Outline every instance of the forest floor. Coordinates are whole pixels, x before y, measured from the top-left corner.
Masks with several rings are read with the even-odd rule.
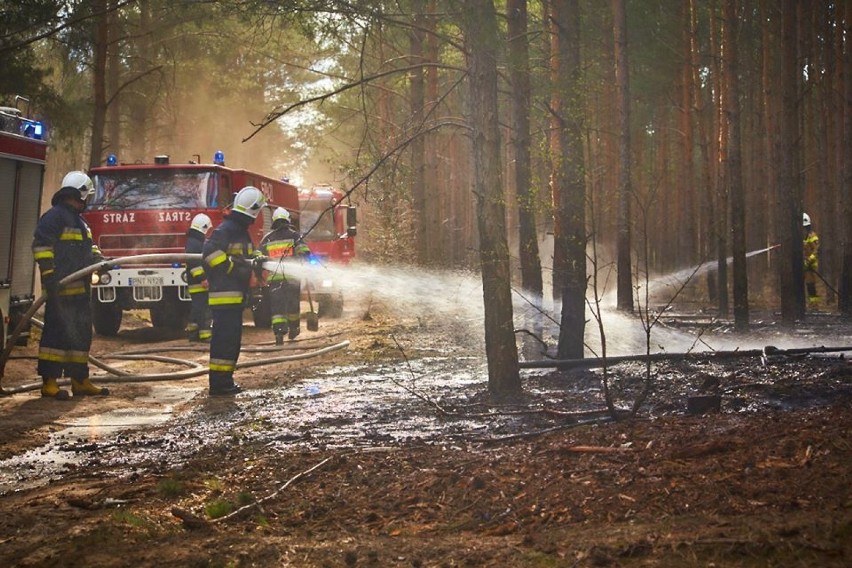
[[[489,400],[483,350],[467,326],[372,308],[347,310],[341,321],[321,320],[319,332],[306,331],[283,352],[270,345],[271,333],[246,324],[243,345],[262,346],[240,361],[258,360],[349,341],[348,347],[314,357],[243,368],[236,374],[245,391],[231,400],[206,396],[206,377],[110,382],[111,396],[63,402],[41,399],[35,390],[0,398],[0,552],[3,566],[438,566],[849,566],[852,562],[852,366],[835,354],[674,358],[653,363],[629,362],[610,367],[606,376],[617,406],[627,409],[650,378],[651,392],[635,418],[613,421],[605,411],[601,369],[522,370],[524,397],[501,405]],[[114,338],[96,338],[92,353],[133,374],[183,371],[186,366],[158,361],[115,358],[117,352],[140,349],[205,363],[204,350],[190,350],[181,336],[153,329],[136,317]],[[808,318],[798,345],[852,345],[852,324],[831,316]],[[34,340],[8,363],[2,386],[10,388],[34,382]],[[688,412],[689,398],[718,395],[719,408],[702,414]],[[765,323],[742,349],[778,340],[775,325]],[[672,316],[664,325],[693,332],[701,322]],[[724,322],[715,322],[711,332],[737,342]]]

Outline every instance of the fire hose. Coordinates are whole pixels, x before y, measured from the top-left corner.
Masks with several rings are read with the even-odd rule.
[[[108,365],[95,357],[90,356],[90,361],[96,366],[114,375],[98,377],[99,382],[134,382],[176,380],[190,378],[207,374],[209,369],[199,363],[157,355],[148,357],[142,352],[113,353],[113,357],[123,359],[149,359],[163,362],[189,365],[194,368],[181,372],[140,375],[132,375]],[[117,265],[129,263],[136,264],[154,264],[166,262],[185,262],[189,260],[201,260],[201,254],[181,253],[160,254],[158,253],[122,257],[101,261],[79,270],[63,278],[59,283],[60,288],[71,282]],[[237,363],[237,368],[244,368],[289,361],[299,360],[317,356],[348,347],[350,341],[344,341],[305,353],[279,356]],[[0,357],[0,380],[2,380],[11,351],[23,329],[46,300],[46,295],[42,294],[19,320]],[[0,395],[10,395],[40,388],[42,383],[34,383],[8,389],[4,389],[0,384]],[[69,381],[59,381],[61,385]]]

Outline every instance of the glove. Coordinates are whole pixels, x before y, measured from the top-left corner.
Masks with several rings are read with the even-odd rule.
[[[252,261],[243,257],[230,256],[229,258],[234,267],[232,273],[236,277],[247,280],[250,278],[252,271]]]
[[[264,256],[255,256],[252,261],[252,269],[254,273],[257,278],[261,278],[263,273],[264,267],[264,263],[269,259]]]
[[[49,277],[42,280],[42,286],[49,300],[56,298],[58,294],[59,284],[55,277]]]

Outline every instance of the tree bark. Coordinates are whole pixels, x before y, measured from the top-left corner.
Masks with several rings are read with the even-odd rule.
[[[492,0],[476,0],[466,3],[462,13],[471,93],[470,112],[472,131],[474,171],[474,192],[476,197],[480,247],[480,260],[485,308],[485,337],[490,393],[500,399],[516,397],[521,391],[517,348],[514,335],[509,266],[509,253],[505,227],[505,212],[501,165],[501,147],[498,116],[497,87],[498,28],[495,9]]]
[[[540,299],[542,294],[542,277],[535,218],[535,196],[531,186],[530,143],[530,121],[529,117],[530,95],[529,49],[527,35],[527,0],[508,0],[507,7],[510,57],[513,73],[512,91],[513,145],[515,164],[515,177],[519,217],[520,263],[523,289]]]
[[[427,218],[427,203],[425,173],[425,139],[416,133],[421,129],[424,116],[425,94],[424,71],[422,67],[412,69],[409,73],[410,84],[409,95],[411,116],[409,132],[415,136],[410,145],[411,159],[411,196],[414,213],[417,256],[418,264],[429,265],[432,247],[429,238],[431,230]],[[414,0],[414,25],[409,33],[410,41],[410,65],[416,65],[425,61],[424,50],[423,13],[425,6],[425,0]]]
[[[843,232],[842,265],[840,289],[840,310],[846,315],[852,315],[852,221],[852,165],[852,161],[848,157],[849,149],[852,149],[852,2],[846,1],[843,16],[844,35],[847,40],[842,62],[843,70],[843,96],[841,100],[843,120],[843,140],[842,147],[846,149],[847,154],[842,166],[842,177],[841,198],[842,208],[846,222]]]
[[[617,306],[619,310],[633,313],[634,308],[633,293],[633,278],[631,256],[631,209],[630,202],[632,198],[631,175],[630,101],[627,20],[624,0],[612,0],[615,63],[618,146],[618,203],[617,226]]]
[[[798,80],[796,28],[796,0],[783,0],[782,31],[782,71],[780,85],[782,107],[778,123],[779,129],[778,171],[779,201],[777,209],[780,241],[783,258],[779,264],[782,322],[791,327],[804,311],[804,297],[802,243],[802,215],[796,167],[798,147],[798,125],[797,84]]]
[[[550,150],[553,164],[552,187],[554,210],[554,297],[561,297],[562,307],[557,354],[558,358],[582,358],[584,353],[586,270],[585,188],[582,136],[582,112],[580,77],[580,23],[579,4],[577,0],[552,0],[551,5],[555,48],[552,53],[554,80],[554,103],[551,111],[556,118],[555,146]]]
[[[106,65],[109,34],[108,33],[108,15],[106,10],[107,4],[106,0],[94,0],[92,4],[92,11],[98,15],[94,18],[95,28],[95,40],[93,46],[93,70],[92,74],[93,86],[93,113],[90,152],[89,167],[95,167],[101,165],[101,158],[103,151],[107,108],[106,95]]]
[[[739,331],[746,331],[749,326],[748,288],[746,258],[745,212],[746,207],[745,190],[742,179],[741,140],[740,127],[738,63],[738,34],[736,0],[725,0],[723,7],[723,58],[724,88],[727,95],[724,99],[724,111],[727,124],[726,131],[728,138],[727,178],[731,203],[731,229],[733,264],[733,295],[735,328]]]

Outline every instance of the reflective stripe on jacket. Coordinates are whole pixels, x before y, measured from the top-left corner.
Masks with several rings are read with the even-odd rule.
[[[91,230],[79,214],[68,204],[59,202],[41,216],[37,224],[32,245],[33,255],[39,269],[43,281],[50,279],[58,281],[75,272],[104,259],[93,241]],[[90,291],[90,279],[83,278],[66,285],[59,293],[65,296],[85,294]]]
[[[254,248],[248,230],[251,221],[247,216],[233,212],[229,214],[204,243],[202,251],[204,268],[208,278],[209,303],[210,307],[223,307],[241,305],[244,301],[250,283],[251,271],[236,266],[231,257],[245,259],[249,264],[254,255]]]

